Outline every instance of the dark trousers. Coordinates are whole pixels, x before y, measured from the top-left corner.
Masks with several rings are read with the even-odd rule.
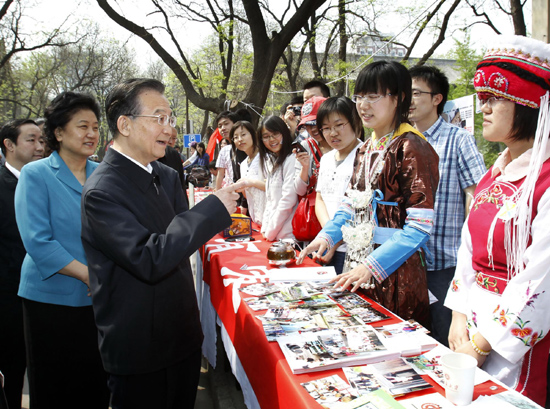
[[[448,337],[450,325],[452,318],[452,311],[443,305],[446,296],[455,272],[456,266],[442,270],[428,271],[427,274],[428,288],[438,300],[437,302],[430,305],[430,312],[432,320],[432,331],[431,336],[441,343],[448,347]]]
[[[197,350],[184,360],[169,367],[150,373],[131,375],[120,375],[110,374],[109,385],[112,395],[111,409],[193,409],[199,382],[201,359],[201,351]]]
[[[2,372],[5,378],[4,392],[9,409],[21,409],[22,394],[26,364],[26,357],[23,324],[23,317],[22,300],[13,292],[0,292],[0,372]]]
[[[336,274],[338,275],[342,274],[344,265],[346,252],[342,252],[336,251],[335,252],[332,258],[328,264],[328,266],[334,266],[335,268]]]
[[[71,307],[42,303],[23,299],[23,305],[28,377],[31,409],[75,409],[107,409],[109,405],[109,392],[107,386],[107,374],[103,369],[99,353],[97,331],[91,306],[83,307]]]

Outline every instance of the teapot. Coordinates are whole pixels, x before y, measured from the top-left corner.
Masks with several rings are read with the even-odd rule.
[[[295,241],[291,240],[280,240],[273,243],[268,250],[267,255],[268,260],[270,265],[285,265],[296,261],[296,252],[293,245]]]

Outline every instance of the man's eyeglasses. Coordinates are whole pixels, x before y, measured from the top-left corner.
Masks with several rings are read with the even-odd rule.
[[[267,134],[262,136],[262,140],[266,142],[272,139],[275,140],[281,139],[282,135],[281,133],[276,133],[274,134],[269,135]]]
[[[423,94],[437,95],[438,93],[426,91],[419,90],[415,89],[416,90],[412,90],[412,97],[415,98],[420,98],[422,95]]]
[[[384,95],[377,94],[373,94],[359,95],[357,94],[352,96],[351,100],[355,103],[359,103],[366,102],[370,104],[373,104],[379,101],[383,98],[387,96],[391,96],[393,94],[389,93]]]
[[[345,122],[331,127],[324,127],[320,129],[323,135],[330,135],[331,131],[335,132],[336,133],[340,133],[349,122]]]
[[[495,104],[496,101],[502,101],[507,99],[503,97],[499,97],[493,96],[492,97],[486,98],[479,98],[481,105],[482,106],[486,104],[489,108],[493,108]]]
[[[139,117],[148,117],[157,118],[158,125],[165,126],[169,124],[171,127],[175,128],[177,121],[177,117],[173,116],[169,116],[164,114],[156,115],[141,115],[129,114],[125,114],[126,116]]]

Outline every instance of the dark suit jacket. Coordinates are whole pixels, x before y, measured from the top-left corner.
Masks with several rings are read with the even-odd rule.
[[[19,286],[21,266],[26,253],[16,222],[14,204],[14,197],[18,179],[3,165],[0,169],[0,291],[16,294]]]
[[[121,375],[153,372],[179,362],[201,347],[202,335],[189,256],[213,236],[231,223],[231,218],[221,201],[214,196],[209,197],[190,210],[186,207],[177,173],[163,164],[152,162],[154,176],[138,166],[113,149],[109,149],[102,163],[85,184],[82,199],[82,238],[88,261],[93,304],[103,364],[108,372]]]

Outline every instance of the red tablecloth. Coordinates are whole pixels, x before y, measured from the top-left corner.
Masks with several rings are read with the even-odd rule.
[[[244,302],[238,288],[253,282],[267,281],[266,256],[270,243],[263,240],[259,234],[255,232],[254,236],[257,240],[252,242],[261,252],[247,252],[248,242],[222,243],[219,235],[213,238],[202,251],[204,274],[203,279],[209,285],[212,304],[225,327],[262,409],[273,408],[317,408],[321,406],[314,401],[300,384],[307,381],[337,374],[345,380],[342,369],[294,375],[277,343],[267,341],[261,323],[255,316],[266,312],[254,312]],[[490,390],[489,386],[496,386],[492,381],[476,386],[474,394],[476,398],[480,394],[494,394],[504,389]],[[381,321],[375,325],[384,325],[396,323],[402,320],[370,300],[374,308],[392,316],[387,320]],[[435,388],[413,394],[420,395],[436,391],[444,394],[444,390],[429,378],[425,377]],[[250,267],[259,266],[264,267],[245,271],[240,269],[245,264]],[[315,266],[311,260],[307,259],[303,266]]]

